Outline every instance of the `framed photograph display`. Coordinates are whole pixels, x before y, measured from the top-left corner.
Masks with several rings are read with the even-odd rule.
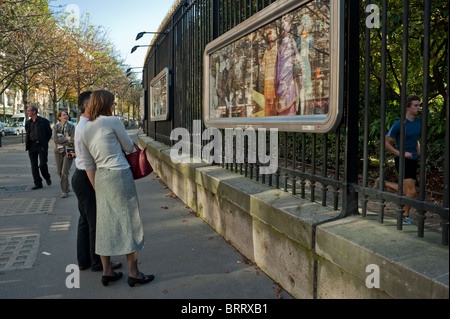
[[[333,130],[339,123],[342,113],[343,94],[344,0],[279,0],[256,14],[210,43],[206,46],[204,54],[204,96],[203,100],[204,122],[207,127],[226,128],[242,127],[265,128],[277,128],[281,131],[314,132],[327,132]]]
[[[169,69],[166,67],[155,77],[151,80],[150,85],[150,121],[164,121],[168,119],[169,113],[169,80],[170,76],[169,73]]]

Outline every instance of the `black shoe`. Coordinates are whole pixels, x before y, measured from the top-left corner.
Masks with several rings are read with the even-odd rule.
[[[44,187],[41,185],[36,185],[31,188],[33,190],[39,189]]]
[[[111,282],[119,280],[122,276],[123,275],[122,272],[114,272],[114,276],[102,276],[102,277],[101,281],[104,286],[108,286],[109,282]]]
[[[145,275],[141,273],[140,272],[141,277],[140,279],[138,278],[128,277],[128,284],[130,287],[134,287],[136,283],[143,284],[147,283],[151,281],[155,278],[154,275]]]
[[[53,183],[52,182],[50,178],[46,180],[47,185],[49,186]]]

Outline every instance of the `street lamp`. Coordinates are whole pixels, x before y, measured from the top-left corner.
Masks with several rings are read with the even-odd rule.
[[[126,76],[127,77],[128,77],[133,73],[142,73],[140,72],[135,72],[127,71]]]
[[[145,34],[167,34],[167,32],[139,32],[137,35],[135,40],[137,40],[141,38],[143,38],[141,37]]]
[[[144,47],[155,46],[157,45],[138,45],[134,46],[131,50],[131,54],[132,53],[139,47]]]
[[[140,68],[144,68],[142,67],[131,67],[127,69],[126,73],[130,73],[131,71],[131,69]]]

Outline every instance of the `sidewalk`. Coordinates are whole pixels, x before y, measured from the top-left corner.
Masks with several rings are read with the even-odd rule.
[[[66,199],[60,198],[59,179],[54,169],[53,143],[50,143],[49,158],[49,169],[53,182],[51,186],[44,185],[42,189],[31,191],[33,185],[28,156],[22,143],[0,148],[0,299],[35,298],[66,299],[86,298],[91,299],[243,299],[291,299],[293,298],[237,251],[173,195],[154,173],[147,177],[136,181],[145,236],[145,246],[139,255],[139,268],[143,273],[156,275],[152,283],[131,288],[127,285],[128,270],[125,256],[112,257],[113,261],[122,261],[124,278],[105,287],[100,282],[102,272],[93,272],[89,269],[80,273],[80,288],[67,288],[66,281],[73,283],[74,272],[65,269],[69,265],[76,264],[76,245],[78,218],[77,199],[72,191]],[[128,132],[135,141],[137,130],[132,130]]]

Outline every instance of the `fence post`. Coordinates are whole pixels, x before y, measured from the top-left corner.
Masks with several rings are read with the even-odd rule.
[[[219,0],[213,0],[212,3],[212,9],[211,7],[212,14],[211,23],[210,21],[211,27],[210,25],[211,29],[212,39],[213,40],[219,37]]]
[[[346,70],[346,93],[345,118],[346,122],[345,151],[343,187],[343,205],[341,215],[343,217],[358,214],[358,194],[352,185],[358,184],[358,160],[359,130],[358,126],[359,118],[359,54],[360,42],[359,38],[360,10],[359,11],[361,1],[350,0],[346,1],[347,17]]]
[[[449,208],[450,194],[449,186],[450,182],[450,165],[447,159],[444,164],[445,165],[444,176],[444,191],[443,189],[444,197],[443,206],[448,209]],[[447,85],[447,102],[445,106],[446,108],[446,124],[445,147],[445,154],[449,154],[450,148],[450,109],[449,105],[450,101],[450,90]],[[449,224],[448,213],[446,220],[442,219],[441,223],[442,229],[442,244],[449,246]],[[450,57],[447,53],[447,83],[450,83]],[[450,37],[448,37],[447,41],[448,48],[450,48]],[[448,27],[448,35],[450,32],[450,24]]]

